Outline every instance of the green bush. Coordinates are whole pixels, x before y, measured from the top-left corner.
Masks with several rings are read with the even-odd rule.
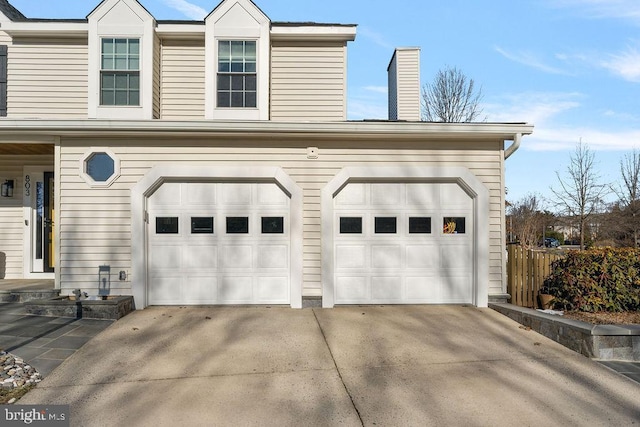
[[[545,291],[554,296],[553,305],[558,309],[592,312],[606,311],[611,312],[636,311],[640,310],[640,250],[629,248],[616,249],[612,248],[597,248],[584,251],[569,251],[566,257],[554,262],[552,266],[552,274],[544,281]]]

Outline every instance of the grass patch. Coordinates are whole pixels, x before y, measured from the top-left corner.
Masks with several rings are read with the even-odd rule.
[[[17,401],[22,397],[36,385],[30,384],[10,390],[0,390],[0,404],[7,404],[14,397]]]

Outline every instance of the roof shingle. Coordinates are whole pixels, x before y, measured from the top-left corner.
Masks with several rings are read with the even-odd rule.
[[[8,2],[8,0],[0,0],[0,11],[8,18],[13,21],[23,21],[27,19],[24,15]]]

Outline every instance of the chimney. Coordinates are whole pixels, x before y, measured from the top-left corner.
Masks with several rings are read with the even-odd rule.
[[[420,48],[414,47],[407,47],[405,48],[396,48],[388,68],[388,92],[389,104],[388,108],[389,120],[396,121],[421,121],[421,112],[420,63]]]

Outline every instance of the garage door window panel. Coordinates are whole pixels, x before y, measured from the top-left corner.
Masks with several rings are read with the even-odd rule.
[[[375,217],[375,234],[397,234],[397,217]]]
[[[226,234],[249,234],[249,217],[226,217]]]
[[[156,217],[156,234],[179,234],[179,224],[178,217]]]
[[[284,234],[284,217],[261,217],[261,228],[262,234]]]
[[[409,217],[409,234],[432,234],[431,223],[431,217]]]
[[[340,217],[340,234],[362,234],[362,217]]]
[[[214,217],[191,217],[191,234],[214,234]]]

